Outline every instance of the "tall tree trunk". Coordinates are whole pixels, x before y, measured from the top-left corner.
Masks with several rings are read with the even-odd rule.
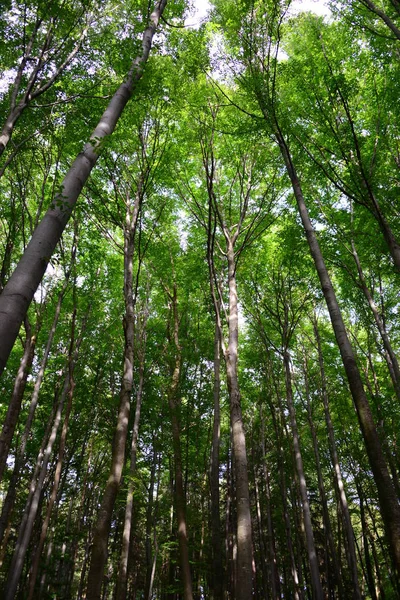
[[[32,328],[27,317],[25,323],[26,336],[23,354],[16,378],[12,395],[2,429],[0,436],[0,481],[2,479],[6,465],[8,455],[15,429],[21,409],[22,402],[27,380],[33,361],[37,336],[38,331],[32,335]],[[38,322],[38,329],[41,327]]]
[[[89,520],[89,515],[85,511],[85,504],[86,506],[88,495],[90,499],[90,491],[87,485],[91,464],[93,447],[92,442],[90,444],[88,452],[87,464],[83,478],[77,479],[77,497],[80,491],[80,499],[76,513],[75,522],[76,523],[73,527],[73,539],[70,554],[70,563],[67,572],[67,576],[64,588],[60,596],[64,600],[69,600],[72,596],[72,591],[71,589],[74,578],[75,571],[78,565],[78,551],[80,536],[85,518]],[[87,439],[85,437],[81,452],[82,461],[81,466],[82,469],[83,461],[86,453]]]
[[[129,477],[128,490],[125,511],[124,524],[121,551],[119,570],[116,591],[116,600],[122,600],[126,599],[128,575],[128,561],[131,536],[133,505],[134,479],[136,468],[137,445],[143,392],[145,359],[146,332],[148,309],[146,305],[144,320],[141,333],[142,341],[142,346],[139,353],[139,379],[136,397],[136,407],[132,435]]]
[[[265,437],[265,426],[262,408],[260,404],[261,443],[262,459],[263,474],[266,488],[267,516],[268,548],[268,564],[270,572],[271,590],[271,596],[272,600],[278,600],[281,596],[280,582],[275,544],[275,530],[274,532],[271,504],[270,479],[267,464]]]
[[[24,517],[24,524],[20,530],[5,589],[5,600],[11,600],[14,598],[22,571],[26,552],[30,541],[35,521],[39,506],[44,483],[47,473],[47,469],[61,420],[65,399],[70,391],[74,370],[78,360],[79,352],[90,309],[89,307],[83,320],[79,338],[75,341],[76,305],[74,309],[71,326],[71,337],[68,356],[68,367],[49,440],[45,451],[37,480],[33,479],[31,488],[31,499],[28,503]]]
[[[234,548],[233,517],[232,515],[233,509],[232,505],[233,501],[233,483],[232,454],[231,449],[232,445],[231,434],[230,436],[230,443],[228,449],[227,463],[226,480],[226,499],[225,522],[225,545],[226,567],[226,593],[228,598],[234,598],[235,564]]]
[[[252,539],[250,505],[245,434],[242,416],[238,375],[238,304],[236,280],[236,269],[234,247],[231,239],[227,239],[228,280],[229,292],[229,336],[225,354],[225,358],[230,405],[232,436],[232,447],[235,472],[236,494],[237,529],[237,559],[236,600],[248,600],[252,595]]]
[[[125,313],[123,321],[125,338],[123,368],[118,419],[113,444],[113,451],[110,475],[107,482],[95,530],[88,580],[88,599],[100,598],[102,586],[98,576],[99,572],[103,575],[107,559],[107,549],[113,509],[121,482],[122,469],[124,464],[133,381],[135,314],[136,292],[133,285],[134,269],[135,237],[145,189],[146,172],[141,171],[136,182],[136,193],[132,204],[129,192],[125,198],[126,210],[124,228],[124,293]],[[141,349],[139,369],[139,384],[136,402],[136,407],[132,438],[131,451],[130,476],[124,523],[120,562],[117,580],[116,599],[121,600],[127,595],[128,570],[133,508],[133,478],[136,467],[136,458],[144,375],[144,348]],[[142,334],[144,346],[146,337],[147,305]],[[139,269],[135,280],[138,284]]]
[[[283,357],[285,373],[286,390],[286,394],[291,426],[295,464],[297,473],[301,499],[307,548],[307,552],[310,569],[312,591],[314,600],[323,600],[324,596],[320,579],[318,558],[315,547],[311,516],[302,457],[293,397],[290,366],[290,358],[287,350],[285,350]]]
[[[305,391],[307,413],[311,434],[316,467],[317,473],[318,487],[322,509],[326,552],[327,559],[326,563],[327,571],[327,581],[330,592],[329,597],[335,597],[335,588],[337,587],[339,591],[339,597],[344,598],[341,573],[333,537],[332,527],[327,504],[327,497],[323,480],[317,432],[314,423],[310,398],[308,375],[308,363],[304,352],[304,369]],[[332,567],[330,562],[332,560]]]
[[[18,536],[16,547],[9,571],[8,579],[5,588],[4,600],[13,600],[15,596],[22,571],[25,557],[31,537],[36,517],[39,507],[41,496],[48,466],[57,434],[61,419],[64,402],[68,390],[69,378],[67,373],[65,379],[63,389],[59,401],[49,440],[44,453],[39,476],[37,482],[32,482],[33,488],[31,501],[27,504],[26,511]]]
[[[117,423],[114,438],[110,473],[104,493],[95,529],[88,577],[87,596],[88,600],[100,600],[103,583],[103,577],[107,559],[107,550],[113,510],[120,484],[125,458],[125,449],[128,430],[130,403],[133,385],[133,379],[135,303],[133,291],[133,268],[134,244],[136,228],[142,198],[140,180],[133,207],[127,202],[124,230],[124,291],[125,313],[123,320],[125,340],[123,363],[123,374],[120,392],[120,399]],[[119,598],[123,597],[126,592],[126,573],[129,544],[129,539],[127,544],[123,541],[123,550],[125,554],[122,558],[118,587]],[[140,402],[137,406],[136,437],[134,432],[133,436],[134,452],[134,460],[136,456],[136,445],[140,414]],[[129,497],[127,506],[130,511],[126,518],[131,519],[133,494],[129,505]],[[130,523],[126,522],[130,534]]]
[[[220,452],[220,375],[221,349],[219,328],[216,322],[215,328],[214,343],[214,387],[213,391],[214,403],[214,414],[212,440],[210,485],[211,491],[211,520],[212,554],[211,572],[212,584],[212,596],[214,600],[222,600],[223,594],[223,572],[222,551],[219,484]]]
[[[145,544],[146,550],[146,573],[144,593],[144,600],[151,600],[152,596],[152,590],[154,579],[155,563],[157,555],[157,531],[155,526],[156,520],[156,514],[158,506],[158,498],[161,472],[160,467],[161,454],[159,455],[156,449],[155,436],[153,434],[153,458],[146,511],[146,540]],[[156,498],[154,501],[154,496],[155,476],[157,468],[157,477]],[[152,549],[151,545],[152,539],[153,532],[153,540],[154,552],[152,557]],[[156,508],[153,510],[153,505]]]
[[[348,338],[346,329],[333,287],[310,219],[301,188],[288,146],[281,132],[277,126],[275,133],[277,141],[289,175],[310,250],[317,271],[337,342],[339,348],[355,406],[369,461],[378,491],[379,501],[386,533],[390,546],[393,563],[398,577],[400,577],[400,508],[394,487],[389,472],[368,401],[352,347]]]
[[[0,376],[3,371],[33,296],[42,279],[48,263],[70,217],[79,195],[99,157],[104,139],[112,134],[123,111],[143,73],[149,54],[153,38],[161,16],[168,0],[159,0],[151,14],[149,24],[143,34],[141,53],[133,62],[126,78],[115,93],[84,149],[76,158],[66,175],[61,185],[62,192],[56,197],[35,231],[21,259],[3,291],[0,298]]]
[[[314,333],[317,345],[318,357],[321,380],[321,392],[324,408],[325,420],[328,433],[329,447],[334,473],[335,488],[337,499],[340,504],[346,538],[347,538],[347,549],[346,556],[351,576],[353,588],[353,596],[354,600],[361,600],[361,594],[359,586],[356,550],[354,540],[354,534],[342,475],[336,447],[336,443],[334,431],[330,413],[324,362],[323,357],[321,343],[316,316],[314,315],[313,323]]]
[[[398,400],[400,400],[400,370],[398,361],[395,353],[393,349],[383,321],[380,315],[371,293],[367,285],[357,251],[353,239],[351,242],[353,256],[357,269],[362,290],[369,305],[382,340],[385,351],[384,355]]]
[[[67,407],[65,412],[64,421],[60,438],[58,459],[53,483],[53,487],[48,504],[45,518],[43,522],[39,540],[35,550],[29,581],[29,587],[28,600],[32,600],[34,594],[35,586],[39,568],[40,559],[46,538],[54,504],[56,500],[59,488],[64,457],[67,435],[75,385],[73,370],[74,365],[71,363],[69,371],[69,378],[68,401]]]
[[[364,552],[365,563],[367,583],[369,591],[371,595],[372,600],[377,600],[374,578],[372,570],[371,558],[369,550],[369,542],[367,532],[366,520],[364,504],[364,498],[363,493],[360,486],[356,480],[356,484],[357,492],[359,497],[360,505],[360,513],[362,529],[363,548]]]
[[[391,448],[388,441],[384,416],[382,413],[382,407],[380,399],[382,397],[378,379],[371,355],[371,348],[368,346],[367,359],[367,364],[364,369],[365,377],[365,383],[368,390],[373,401],[377,416],[377,426],[383,450],[385,454],[389,467],[393,483],[398,497],[400,498],[400,485],[398,471],[400,472],[400,465],[397,458],[397,450],[395,446]],[[371,385],[370,378],[370,372],[372,373],[373,385]]]
[[[35,413],[39,398],[39,393],[52,343],[55,333],[61,309],[62,300],[64,296],[68,282],[68,278],[66,278],[61,291],[60,291],[53,320],[45,350],[37,377],[35,383],[29,408],[28,416],[16,457],[13,471],[9,485],[6,498],[3,504],[0,520],[0,545],[3,538],[5,530],[15,503],[18,482],[23,464],[24,456]]]
[[[288,496],[285,475],[285,471],[282,440],[282,435],[276,417],[275,407],[270,400],[269,402],[270,410],[273,422],[274,429],[277,448],[277,456],[281,497],[282,503],[285,528],[286,543],[289,555],[290,567],[293,585],[293,597],[297,600],[303,600],[304,594],[300,584],[300,580],[298,570],[296,564],[293,546],[293,541],[292,530],[288,508],[288,504],[287,500]],[[276,392],[278,396],[278,392],[276,388]],[[278,399],[280,403],[279,396]]]
[[[251,445],[252,453],[254,496],[254,503],[256,508],[258,547],[259,549],[257,557],[255,542],[253,544],[253,554],[255,558],[256,564],[261,565],[260,569],[257,568],[257,572],[261,571],[261,576],[257,582],[257,589],[256,596],[259,596],[260,582],[261,584],[262,596],[266,596],[269,583],[267,568],[266,543],[263,528],[263,521],[261,509],[260,496],[259,481],[256,456],[255,451],[255,441],[252,436]],[[255,537],[254,532],[252,537]]]
[[[184,600],[193,600],[192,585],[189,558],[186,513],[186,500],[184,492],[179,418],[178,414],[179,394],[180,377],[181,367],[181,349],[179,341],[179,321],[176,283],[174,283],[173,292],[170,296],[170,304],[173,320],[173,341],[175,349],[175,356],[174,363],[171,365],[172,369],[171,381],[168,392],[168,400],[171,416],[174,459],[175,487],[175,501],[178,530],[178,538],[180,562],[183,591],[183,596]]]

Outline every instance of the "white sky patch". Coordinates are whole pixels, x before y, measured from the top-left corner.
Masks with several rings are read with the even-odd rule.
[[[208,14],[211,9],[211,5],[208,0],[194,0],[193,4],[194,8],[186,19],[184,23],[186,27],[192,27],[198,29],[203,22],[207,20]]]
[[[297,14],[301,12],[311,12],[317,15],[327,17],[331,17],[331,12],[326,1],[324,0],[294,0],[291,5],[290,10],[291,14]]]
[[[179,242],[181,249],[185,252],[188,246],[188,219],[186,214],[184,210],[179,210],[176,222],[179,233],[180,239],[179,237]]]
[[[328,6],[327,0],[293,0],[290,7],[290,14],[294,15],[303,12],[311,12],[317,15],[327,17],[331,17],[331,12]],[[207,0],[194,0],[193,4],[194,8],[193,12],[185,19],[185,25],[197,28],[206,20],[211,9],[211,3]]]
[[[6,93],[16,77],[17,71],[16,69],[10,69],[0,73],[0,95],[2,95]]]

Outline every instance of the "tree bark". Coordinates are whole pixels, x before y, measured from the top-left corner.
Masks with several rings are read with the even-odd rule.
[[[383,321],[380,315],[371,293],[367,285],[357,251],[353,239],[351,242],[353,256],[357,269],[361,288],[368,303],[372,313],[384,346],[385,351],[384,355],[398,400],[400,400],[400,371],[399,364],[391,343]]]
[[[270,477],[268,472],[266,452],[265,433],[265,426],[262,408],[260,404],[261,445],[263,474],[266,488],[267,514],[268,549],[268,564],[270,572],[271,590],[271,594],[272,600],[278,600],[281,596],[280,581],[275,544],[275,534],[272,515],[271,504]]]
[[[16,378],[12,395],[2,429],[0,436],[0,482],[2,479],[7,461],[9,451],[21,408],[24,393],[28,377],[33,361],[38,331],[32,335],[31,325],[26,317],[25,322],[26,337],[23,354]],[[40,328],[40,322],[37,327]]]
[[[63,464],[69,421],[72,405],[75,384],[73,372],[73,366],[71,363],[69,373],[68,403],[65,414],[60,438],[58,459],[54,478],[52,490],[48,504],[45,518],[42,525],[40,536],[34,555],[29,580],[29,585],[28,600],[32,600],[34,594],[35,586],[39,568],[40,559],[46,538],[54,504],[56,500],[61,478],[61,473]]]
[[[40,96],[52,86],[60,75],[71,63],[77,54],[88,31],[88,26],[85,26],[78,40],[71,51],[59,65],[52,69],[52,75],[45,81],[40,82],[40,74],[45,64],[44,55],[49,52],[51,41],[53,36],[52,31],[54,20],[50,25],[43,44],[39,51],[39,56],[35,59],[32,55],[33,45],[43,20],[37,17],[32,34],[25,48],[24,54],[21,59],[14,82],[11,97],[11,104],[10,109],[0,134],[0,156],[2,155],[11,138],[15,125],[22,114],[32,101]],[[17,99],[20,89],[25,69],[28,63],[34,64],[25,89],[19,101]],[[52,60],[54,61],[63,44],[60,44],[52,54]]]
[[[139,353],[139,379],[136,397],[136,407],[132,435],[129,476],[128,491],[126,503],[123,534],[119,570],[116,591],[116,600],[123,600],[126,598],[128,577],[128,561],[131,536],[133,505],[134,479],[136,468],[137,444],[138,439],[144,379],[146,332],[148,309],[146,305],[144,320],[141,325],[142,329],[140,333],[142,338],[142,346]],[[131,386],[134,384],[132,379]]]
[[[361,4],[367,7],[370,11],[381,19],[393,33],[398,40],[400,40],[400,29],[396,25],[389,17],[386,12],[383,11],[370,0],[359,0]]]
[[[47,469],[61,420],[65,399],[70,392],[73,381],[73,373],[78,360],[79,352],[90,309],[90,305],[83,320],[80,334],[77,340],[75,340],[76,306],[74,306],[71,327],[71,337],[68,356],[68,365],[63,387],[57,409],[48,443],[45,451],[37,480],[33,478],[31,486],[31,499],[27,504],[25,515],[20,530],[5,589],[5,600],[11,600],[14,598],[22,571],[25,557],[31,537],[35,521],[39,506],[44,483],[47,473]],[[50,503],[50,514],[54,502]],[[72,402],[72,396],[70,396],[70,402]],[[63,450],[62,446],[59,448]]]
[[[125,313],[123,321],[125,340],[123,363],[123,374],[120,392],[120,401],[118,419],[114,437],[111,470],[104,494],[99,516],[95,529],[91,560],[88,579],[88,600],[101,597],[102,580],[107,558],[107,548],[113,509],[120,485],[123,466],[125,461],[125,449],[127,437],[131,398],[133,386],[134,339],[135,321],[135,306],[136,298],[133,287],[134,271],[135,236],[143,199],[145,174],[141,172],[138,177],[136,193],[132,204],[129,192],[125,198],[126,210],[124,228],[124,295]],[[141,356],[139,371],[139,388],[137,399],[132,439],[131,456],[131,479],[129,483],[119,570],[116,593],[117,600],[122,600],[126,595],[128,559],[129,554],[133,500],[133,477],[136,466],[136,453],[140,416],[144,371],[144,356]],[[144,344],[147,313],[146,312],[144,327]]]
[[[47,471],[48,466],[56,438],[61,419],[64,402],[68,389],[69,378],[67,373],[65,379],[64,386],[59,401],[49,440],[45,451],[40,469],[40,474],[37,482],[32,482],[32,497],[31,502],[27,505],[24,519],[20,529],[15,550],[9,571],[8,579],[5,588],[4,600],[13,600],[15,596],[22,572],[25,557],[31,537],[36,517],[39,507],[41,495]]]
[[[286,142],[278,127],[275,134],[292,185],[298,208],[312,257],[320,280],[321,286],[330,316],[332,325],[340,352],[352,395],[371,468],[378,491],[379,501],[385,528],[386,535],[390,546],[394,567],[398,577],[400,577],[400,507],[381,446],[372,414],[352,347],[350,343],[334,290],[308,212],[304,199],[300,183]]]
[[[175,488],[175,502],[178,530],[178,538],[180,562],[183,591],[183,596],[184,600],[193,600],[192,584],[189,559],[186,513],[186,501],[183,484],[183,474],[180,435],[180,428],[178,412],[180,376],[181,368],[181,349],[179,341],[179,321],[177,301],[177,289],[174,282],[173,292],[170,298],[170,304],[173,320],[173,341],[175,349],[175,358],[172,367],[171,381],[168,392],[168,400],[171,417],[174,458]]]
[[[28,416],[18,450],[16,456],[15,463],[8,489],[6,498],[3,505],[0,520],[0,545],[3,538],[6,527],[15,502],[18,482],[23,464],[25,451],[38,402],[40,389],[47,363],[48,357],[55,333],[61,309],[62,300],[68,283],[68,279],[66,279],[60,292],[51,328],[43,357],[40,366],[39,372],[36,379],[30,403]]]
[[[291,426],[295,464],[298,478],[306,538],[307,552],[310,567],[311,583],[314,600],[323,600],[324,596],[321,583],[319,571],[318,558],[315,547],[311,516],[304,470],[299,437],[292,390],[290,364],[290,358],[287,350],[285,349],[283,357],[285,373],[286,390],[286,394]]]
[[[161,472],[160,467],[161,454],[160,457],[156,448],[155,437],[153,434],[153,458],[146,511],[146,573],[144,593],[144,600],[151,600],[152,596],[152,590],[154,579],[156,561],[158,549],[157,546],[157,531],[155,526],[156,520],[156,516],[158,505],[158,498]],[[157,468],[157,476],[156,499],[154,499],[155,476]],[[154,556],[152,556],[151,537],[152,531],[153,533]],[[155,510],[152,509],[155,504]]]
[[[269,405],[273,423],[277,448],[277,454],[280,488],[280,492],[282,500],[283,514],[284,518],[286,543],[289,555],[290,567],[293,585],[293,590],[289,590],[296,600],[303,600],[304,596],[303,590],[300,585],[300,580],[298,570],[296,564],[293,546],[293,541],[292,530],[288,508],[288,504],[287,500],[288,496],[287,488],[285,478],[285,469],[283,453],[282,436],[276,417],[275,408],[271,400],[269,401]]]
[[[214,406],[214,415],[212,439],[211,468],[210,480],[211,496],[211,525],[212,547],[211,578],[212,576],[212,592],[214,600],[222,600],[223,594],[223,583],[224,579],[223,574],[221,530],[220,507],[219,475],[220,461],[220,379],[221,348],[219,328],[216,322],[215,326],[214,345],[214,386],[213,390]]]
[[[323,357],[320,337],[316,317],[314,314],[313,324],[314,334],[316,340],[317,346],[319,366],[321,378],[321,392],[324,408],[325,419],[328,435],[329,445],[329,449],[334,472],[335,490],[337,498],[340,504],[345,533],[347,540],[347,549],[346,556],[351,576],[353,588],[353,596],[354,600],[361,600],[361,592],[359,586],[356,550],[354,540],[354,534],[345,490],[340,465],[336,448],[336,443],[334,431],[330,413],[324,362]]]
[[[317,474],[318,487],[322,509],[324,534],[325,538],[324,542],[326,550],[326,571],[329,593],[329,597],[334,597],[335,593],[336,586],[339,592],[339,597],[344,597],[340,568],[333,537],[331,522],[328,509],[327,498],[322,472],[319,448],[317,431],[314,423],[310,398],[308,375],[308,361],[304,352],[304,374],[306,405],[308,418],[311,434]]]
[[[237,296],[235,255],[232,240],[228,239],[227,244],[228,276],[229,296],[229,334],[225,357],[228,390],[230,399],[230,405],[232,436],[232,446],[235,472],[236,494],[237,528],[237,563],[236,600],[248,600],[252,595],[252,538],[246,443],[241,407],[238,377],[238,300]]]

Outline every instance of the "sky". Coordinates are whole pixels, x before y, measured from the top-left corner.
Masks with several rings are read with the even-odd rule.
[[[330,16],[330,11],[327,5],[327,0],[292,0],[291,10],[292,14],[304,11],[310,11],[322,16]],[[185,26],[192,26],[196,28],[201,24],[202,20],[206,18],[211,6],[208,0],[194,0],[195,13],[185,19]],[[5,92],[15,76],[15,70],[11,70],[6,72],[0,73],[0,95]]]
[[[327,0],[293,0],[291,8],[292,13],[304,12],[309,11],[321,16],[330,16],[330,11],[327,5]],[[188,25],[198,26],[202,20],[206,17],[210,7],[208,0],[194,0],[194,5],[197,12],[192,16],[187,18],[185,24]]]

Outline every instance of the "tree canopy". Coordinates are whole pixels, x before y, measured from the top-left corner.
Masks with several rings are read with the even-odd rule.
[[[0,370],[0,590],[3,598],[152,599],[389,599],[400,598],[400,331],[398,327],[400,270],[399,168],[400,164],[400,5],[398,0],[331,0],[325,17],[302,9],[298,0],[214,0],[202,22],[194,25],[193,4],[182,0],[24,0],[7,0],[0,16]]]

